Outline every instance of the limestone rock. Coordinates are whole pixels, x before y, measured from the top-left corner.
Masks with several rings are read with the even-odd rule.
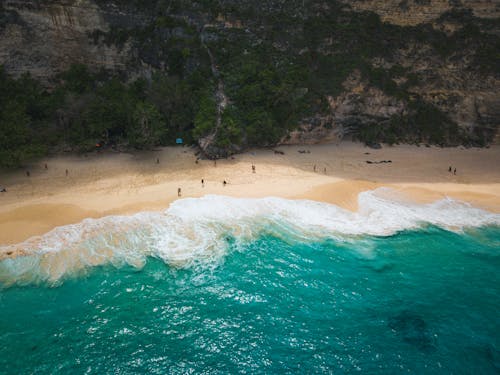
[[[89,0],[71,0],[46,2],[9,0],[4,3],[4,8],[17,15],[18,23],[8,23],[2,31],[0,28],[0,62],[10,74],[17,76],[27,72],[47,83],[58,73],[68,69],[71,64],[78,63],[85,64],[96,70],[103,68],[107,70],[118,71],[126,71],[128,61],[132,58],[130,46],[126,45],[121,48],[114,45],[93,42],[90,35],[94,30],[108,31],[110,26],[106,19],[106,15],[96,4]]]

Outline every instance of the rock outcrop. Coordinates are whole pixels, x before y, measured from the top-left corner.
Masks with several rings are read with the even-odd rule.
[[[377,13],[384,22],[400,25],[415,25],[434,22],[446,12],[455,9],[471,9],[475,17],[486,18],[496,18],[500,17],[500,3],[495,0],[342,0],[346,5],[357,11],[371,11]]]
[[[0,65],[4,65],[5,70],[16,77],[28,71],[33,76],[47,83],[57,74],[68,69],[71,64],[78,63],[85,64],[97,70],[101,68],[112,71],[126,71],[133,56],[129,45],[119,46],[96,42],[91,38],[91,33],[99,30],[104,32],[109,31],[110,25],[106,19],[112,16],[116,18],[124,18],[117,7],[112,15],[110,10],[104,11],[90,0],[66,0],[46,2],[32,1],[8,0],[3,3],[4,10],[15,16],[15,22],[7,23],[0,31]]]
[[[315,117],[306,119],[302,122],[297,130],[293,131],[280,142],[284,144],[311,144],[323,142],[336,142],[342,140],[344,136],[351,133],[360,126],[386,122],[396,115],[404,115],[407,110],[403,102],[387,95],[379,89],[369,85],[363,80],[359,71],[354,71],[343,84],[345,91],[337,97],[328,96],[328,115]]]

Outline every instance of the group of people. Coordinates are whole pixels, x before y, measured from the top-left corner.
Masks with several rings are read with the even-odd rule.
[[[30,177],[31,175],[31,174],[29,170],[25,170],[27,171],[25,172],[27,177]],[[69,174],[69,170],[67,169],[65,169],[65,176],[67,177]],[[48,170],[48,165],[46,162],[44,165],[44,169],[47,170]]]
[[[178,197],[181,197],[182,195],[182,191],[181,187],[178,187],[177,192]],[[251,167],[252,170],[252,173],[256,173],[256,167],[253,163]],[[205,186],[205,182],[204,179],[201,179],[201,185],[204,189]],[[223,179],[222,184],[225,187],[227,185],[227,181]],[[325,174],[326,172],[326,167],[325,169]]]
[[[0,193],[7,192],[7,189],[4,187],[0,186]],[[28,170],[25,171],[26,177],[31,177],[31,172]],[[65,169],[65,176],[67,177],[69,174],[69,170],[67,169]],[[48,166],[45,162],[44,167],[45,168],[43,169],[48,170]]]
[[[317,170],[316,164],[314,164],[313,169],[314,172],[318,171]],[[326,168],[325,166],[323,170],[324,174],[326,174]]]
[[[179,187],[177,191],[178,197],[181,197],[182,195],[182,189]],[[201,184],[203,188],[205,186],[205,182],[204,179],[201,179]],[[225,180],[224,179],[222,183],[224,187],[227,185],[227,181]]]

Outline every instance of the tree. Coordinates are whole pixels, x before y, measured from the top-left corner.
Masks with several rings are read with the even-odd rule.
[[[67,71],[61,74],[61,78],[63,79],[64,83],[63,87],[67,90],[76,93],[81,94],[89,90],[93,87],[95,81],[95,77],[90,73],[86,65],[80,64],[73,64]]]
[[[104,140],[106,142],[115,142],[125,135],[125,131],[132,119],[132,114],[136,104],[136,100],[129,92],[126,86],[116,79],[112,79],[104,84],[97,91],[95,96],[88,104],[83,114],[83,125],[86,130],[86,137],[96,141]]]
[[[200,102],[199,109],[195,117],[194,123],[195,127],[193,130],[193,136],[197,139],[207,135],[214,130],[216,123],[216,104],[214,98],[210,92],[206,92],[203,96]]]
[[[0,165],[8,167],[18,166],[25,158],[37,155],[40,150],[36,145],[30,142],[30,119],[24,107],[18,103],[12,101],[6,103],[0,114]]]
[[[228,151],[235,146],[238,147],[241,143],[241,130],[238,125],[237,112],[235,108],[231,105],[224,110],[222,115],[221,122],[221,126],[217,134],[217,139],[216,143],[218,147],[224,148]]]
[[[149,148],[159,143],[164,128],[163,126],[165,121],[155,106],[147,102],[137,102],[133,115],[133,120],[127,129],[127,137],[131,145],[137,148],[142,149]]]

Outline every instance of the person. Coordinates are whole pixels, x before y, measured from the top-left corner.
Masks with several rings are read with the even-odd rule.
[[[216,160],[214,160],[214,167],[216,167]]]
[[[326,174],[326,166],[324,169],[324,174]]]
[[[157,157],[156,162],[158,165],[160,161],[159,162],[159,158],[158,159]]]
[[[226,186],[227,183],[225,179],[223,182],[223,186]]]
[[[316,165],[314,165],[313,168],[314,172],[316,172]]]
[[[48,165],[45,163],[44,167],[46,171],[48,169]]]
[[[30,177],[30,172],[28,171],[26,171],[26,176],[29,177]]]
[[[252,164],[252,172],[255,173],[256,172],[256,168],[255,165]]]
[[[456,175],[456,168],[454,168],[453,174]]]
[[[178,197],[182,196],[181,195],[181,189],[179,186],[178,191]]]
[[[448,171],[449,172],[451,173],[452,172],[452,168],[450,165]]]
[[[66,177],[67,177],[69,173],[68,169],[66,169],[65,172]]]
[[[201,184],[203,188],[204,186],[204,179],[201,179]]]
[[[2,187],[0,187],[0,192],[7,192],[6,188]]]

